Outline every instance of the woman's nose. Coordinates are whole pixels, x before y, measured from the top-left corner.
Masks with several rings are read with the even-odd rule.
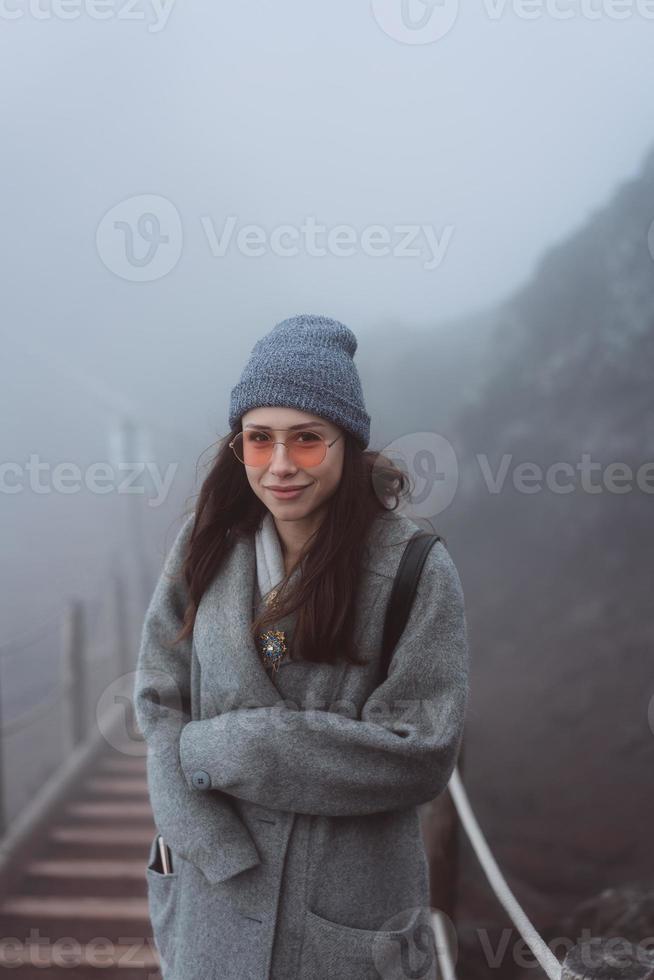
[[[280,442],[273,445],[271,460],[269,466],[270,472],[281,472],[293,469],[295,468],[285,444]]]

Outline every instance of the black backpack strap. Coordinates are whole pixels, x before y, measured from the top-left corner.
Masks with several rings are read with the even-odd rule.
[[[440,535],[418,530],[408,541],[398,567],[389,599],[385,616],[380,669],[382,680],[386,677],[392,653],[406,625],[422,569],[428,553],[437,540],[442,540]]]

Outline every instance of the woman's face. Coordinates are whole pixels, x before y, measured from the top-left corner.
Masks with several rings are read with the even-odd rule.
[[[278,520],[301,520],[308,517],[324,506],[337,487],[342,474],[344,451],[344,431],[329,421],[313,414],[287,407],[259,407],[246,412],[241,420],[244,435],[251,430],[264,427],[267,436],[276,443],[269,464],[261,466],[245,466],[248,481],[253,491]],[[316,466],[303,468],[292,460],[286,447],[282,441],[303,430],[319,434],[329,443],[336,439],[333,445],[327,447],[324,460]],[[271,488],[301,487],[305,488],[300,493],[289,497],[275,494]],[[301,426],[292,431],[290,426]]]

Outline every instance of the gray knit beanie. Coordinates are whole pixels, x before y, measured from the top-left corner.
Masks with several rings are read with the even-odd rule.
[[[353,358],[358,342],[350,328],[338,321],[321,315],[301,314],[281,321],[267,334],[256,342],[239,381],[231,391],[229,414],[230,429],[236,428],[243,414],[251,408],[267,406],[292,407],[315,414],[331,421],[354,435],[363,450],[369,443],[370,419],[364,404],[361,382]]]

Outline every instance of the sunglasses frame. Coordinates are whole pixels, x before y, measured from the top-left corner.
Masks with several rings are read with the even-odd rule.
[[[273,441],[271,451],[270,458],[267,463],[256,466],[249,465],[237,455],[234,443],[239,436],[243,437],[245,430],[241,430],[228,445],[232,450],[236,459],[244,465],[253,468],[260,468],[261,465],[268,465],[272,459],[275,445],[280,444],[285,446],[286,450],[290,458],[290,452],[287,445],[288,439],[283,441]],[[334,439],[329,442],[319,433],[307,426],[307,428],[302,430],[296,430],[296,435],[304,431],[308,432],[312,432],[320,437],[325,447],[325,452],[320,462],[309,466],[303,465],[301,468],[311,469],[322,464],[327,454],[327,449],[331,447],[342,435],[340,432]],[[253,427],[254,431],[258,431],[265,434],[264,430]],[[289,431],[289,427],[278,429],[277,431]]]

